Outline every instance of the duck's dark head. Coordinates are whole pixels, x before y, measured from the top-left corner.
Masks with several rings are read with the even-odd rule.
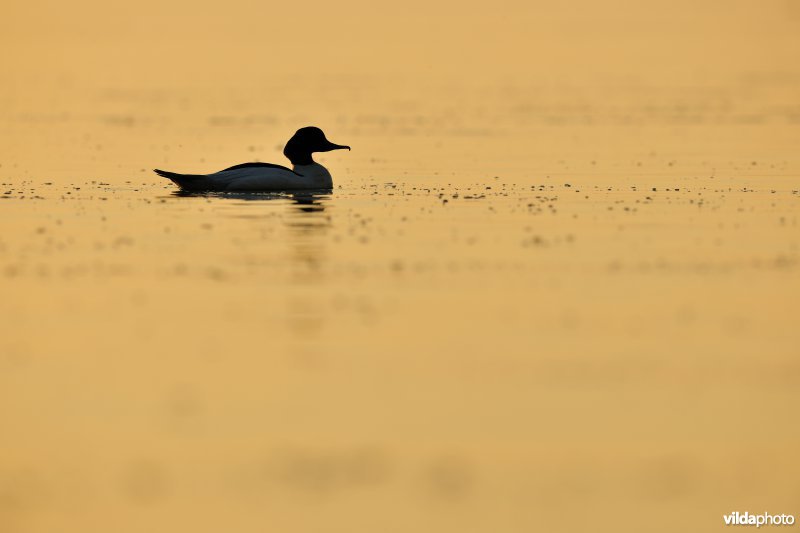
[[[305,127],[298,130],[285,146],[283,153],[294,165],[307,165],[313,163],[312,153],[317,152],[325,152],[340,149],[345,149],[350,150],[349,146],[335,144],[327,140],[323,131],[316,127]]]

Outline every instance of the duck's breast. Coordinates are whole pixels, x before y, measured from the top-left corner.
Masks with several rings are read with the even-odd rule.
[[[302,181],[308,185],[304,188],[325,189],[332,188],[332,177],[329,171],[322,165],[318,163],[312,163],[308,165],[294,165],[293,169],[294,173],[302,176]]]

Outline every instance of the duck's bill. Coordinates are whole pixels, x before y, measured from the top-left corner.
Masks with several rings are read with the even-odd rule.
[[[329,142],[320,150],[318,151],[325,152],[335,150],[344,149],[351,150],[350,146],[343,145],[339,145],[334,143]]]

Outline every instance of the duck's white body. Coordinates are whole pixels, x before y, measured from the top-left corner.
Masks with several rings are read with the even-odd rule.
[[[193,190],[242,192],[251,191],[278,191],[308,189],[332,189],[332,177],[328,170],[318,163],[313,162],[307,165],[294,165],[292,169],[276,165],[255,163],[239,165],[212,174],[202,175],[187,175],[155,170],[159,175],[166,177],[187,190]]]
[[[266,163],[247,163],[231,167],[215,173],[202,175],[190,174],[181,174],[155,169],[156,173],[171,180],[183,189],[191,191],[220,191],[225,192],[280,191],[318,189],[331,189],[333,184],[330,172],[323,166],[313,161],[310,153],[340,149],[349,149],[349,147],[337,145],[329,142],[318,128],[309,127],[300,129],[287,145],[283,152],[294,164],[292,169],[278,165]]]
[[[274,166],[243,165],[238,168],[227,169],[216,173],[203,176],[204,188],[208,190],[227,191],[250,191],[281,190],[314,189],[332,189],[332,177],[328,170],[317,162],[309,165],[294,165],[293,169]]]
[[[332,177],[328,170],[319,163],[313,163],[309,165],[294,165],[292,170],[279,168],[259,167],[247,167],[223,171],[206,176],[207,181],[223,186],[224,190],[231,191],[289,190],[296,189],[332,189]]]

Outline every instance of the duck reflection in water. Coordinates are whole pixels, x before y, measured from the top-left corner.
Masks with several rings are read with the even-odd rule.
[[[332,189],[320,189],[318,190],[304,190],[280,192],[248,193],[224,192],[198,192],[179,190],[171,192],[170,197],[190,197],[213,198],[228,200],[238,200],[248,202],[280,201],[291,200],[296,210],[303,212],[321,212],[325,210],[324,202],[331,198]]]
[[[303,283],[320,282],[326,256],[325,249],[327,232],[331,227],[331,217],[325,212],[332,195],[332,189],[321,189],[317,190],[303,190],[280,192],[243,193],[239,192],[196,192],[181,190],[170,193],[170,197],[193,197],[231,201],[227,206],[254,206],[261,202],[290,203],[291,210],[282,218],[291,236],[289,240],[292,250],[291,257],[294,268],[292,278],[295,283]],[[243,212],[237,209],[235,214],[228,214],[236,218],[255,219],[268,218],[264,213]]]

